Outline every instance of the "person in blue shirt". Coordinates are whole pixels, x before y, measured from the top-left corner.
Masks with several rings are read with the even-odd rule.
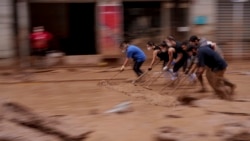
[[[122,50],[122,52],[126,53],[126,58],[120,70],[123,71],[125,68],[129,60],[129,59],[133,59],[134,63],[133,68],[134,71],[138,77],[143,74],[143,71],[140,69],[142,65],[145,61],[146,60],[146,56],[144,52],[138,47],[134,45],[132,45],[127,41],[123,41],[120,46],[120,47]]]

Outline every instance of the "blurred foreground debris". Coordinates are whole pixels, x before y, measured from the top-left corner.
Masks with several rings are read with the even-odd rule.
[[[155,134],[154,135],[154,140],[157,141],[191,141],[208,137],[212,138],[213,135],[201,130],[200,132],[193,133],[189,133],[180,128],[172,127],[162,127],[158,129],[157,129]],[[242,125],[243,126],[235,125],[221,125],[220,128],[214,130],[216,136],[218,140],[223,141],[250,141],[250,133],[249,128],[246,127]]]
[[[129,101],[125,102],[123,102],[117,105],[113,108],[112,109],[105,112],[106,114],[113,113],[121,113],[132,112],[133,111],[132,106],[131,104],[133,103]]]
[[[69,125],[65,125],[61,122],[53,121],[45,117],[43,117],[35,113],[30,109],[26,107],[16,103],[10,102],[6,102],[8,103],[3,103],[1,106],[3,115],[1,115],[1,129],[3,132],[0,136],[0,140],[19,141],[20,139],[25,141],[30,140],[34,140],[34,136],[33,138],[32,135],[37,134],[41,134],[45,135],[41,139],[41,141],[48,140],[45,138],[51,137],[55,138],[53,140],[63,141],[82,141],[87,138],[90,133],[92,133],[93,132],[88,130],[82,131],[78,131],[73,128],[69,127]],[[16,134],[20,131],[16,131],[12,133],[12,129],[19,130],[25,130],[29,133],[23,134],[22,132],[20,135]],[[25,136],[29,135],[25,139],[21,139]],[[6,137],[7,133],[10,135]]]
[[[155,136],[155,141],[179,141],[181,139],[179,135],[182,133],[176,129],[172,127],[162,127],[158,129]]]
[[[199,99],[199,96],[194,96],[190,95],[186,97],[184,96],[177,99],[183,103],[181,104],[186,104],[193,108],[193,112],[187,111],[185,107],[180,107],[172,111],[168,111],[166,116],[170,121],[166,127],[162,127],[156,130],[156,134],[154,136],[154,141],[190,141],[203,140],[205,136],[205,140],[231,141],[250,141],[250,115],[249,108],[250,104],[248,99],[233,101],[229,101],[214,99]],[[187,121],[190,122],[187,118],[191,118],[192,124],[197,127],[190,126],[186,126]],[[201,121],[192,120],[194,116],[200,116]],[[170,123],[172,120],[182,124],[172,124]],[[199,130],[192,130],[195,129],[196,128]],[[206,116],[203,115],[206,114]]]
[[[217,136],[221,137],[226,141],[249,141],[250,139],[250,128],[245,125],[247,125],[246,122],[242,122],[241,124],[237,123],[239,124],[226,124],[221,127],[217,133]]]

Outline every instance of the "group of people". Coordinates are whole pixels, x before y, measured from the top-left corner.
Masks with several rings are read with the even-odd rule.
[[[194,80],[197,78],[201,85],[201,90],[198,92],[205,92],[206,88],[204,84],[204,81],[202,76],[205,71],[208,82],[213,89],[216,95],[220,98],[229,100],[233,97],[236,85],[227,80],[224,76],[224,74],[228,65],[223,57],[222,53],[220,49],[214,42],[208,41],[203,38],[199,38],[194,35],[189,38],[189,40],[182,42],[176,41],[174,37],[170,36],[165,39],[161,43],[157,45],[153,42],[149,41],[146,46],[148,50],[152,50],[153,52],[152,60],[149,66],[147,71],[151,71],[158,57],[163,63],[162,66],[162,72],[171,72],[172,76],[171,80],[175,80],[179,77],[178,73],[182,67],[183,68],[183,72]],[[133,59],[134,62],[133,69],[137,76],[140,77],[144,73],[141,69],[142,64],[146,61],[146,55],[138,46],[132,45],[127,41],[123,41],[120,46],[121,50],[126,54],[126,58],[120,70],[123,71],[128,63],[129,59]]]

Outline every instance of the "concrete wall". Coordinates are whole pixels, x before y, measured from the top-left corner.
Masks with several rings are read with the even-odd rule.
[[[0,0],[0,59],[4,59],[11,58],[13,57],[15,53],[14,48],[14,38],[13,33],[14,35],[13,28],[13,22],[14,22],[12,17],[13,17],[13,9],[12,5],[11,0]]]
[[[191,30],[190,35],[196,35],[204,37],[210,40],[214,40],[215,36],[215,31],[216,25],[215,27],[216,21],[216,1],[218,0],[195,0],[191,3],[190,8],[190,20]],[[207,18],[207,24],[203,25],[195,25],[194,22],[195,17],[197,17],[198,16],[206,16]]]
[[[170,11],[171,5],[167,2],[163,2],[161,6],[161,22],[162,34],[161,32],[162,36],[162,40],[163,39],[167,36],[170,35],[170,29],[171,31],[170,26]]]
[[[193,0],[189,7],[190,11],[189,10],[190,18],[189,16],[190,21],[189,21],[191,28],[190,35],[194,34],[200,36],[205,37],[210,40],[214,40],[215,36],[216,12],[216,4],[217,0]],[[14,43],[13,26],[13,16],[12,5],[11,0],[0,0],[0,38],[0,58],[9,58],[13,58],[15,54]],[[162,19],[161,24],[163,28],[162,35],[167,35],[169,34],[169,30],[168,28],[170,23],[169,22],[169,6],[166,2],[162,4],[161,10],[162,14],[161,17]],[[208,21],[207,24],[203,25],[195,25],[194,23],[194,19],[198,16],[207,16]],[[77,62],[73,61],[76,57],[70,57],[69,61],[65,61],[69,64],[73,64]],[[31,2],[48,2],[52,0],[50,0],[31,0]],[[88,0],[72,0],[73,1],[83,2],[87,2]],[[68,0],[56,0],[53,2],[62,2],[62,1],[66,2]],[[97,0],[90,0],[88,1],[99,1]],[[0,67],[2,65],[1,61],[0,63]],[[89,64],[88,60],[86,63]],[[123,0],[126,1],[130,1],[128,0]],[[27,43],[23,43],[24,45]],[[95,61],[93,62],[97,62],[99,61]]]

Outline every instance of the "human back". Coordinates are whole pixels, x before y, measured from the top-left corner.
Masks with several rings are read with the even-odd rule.
[[[129,45],[127,51],[127,56],[128,58],[132,58],[133,60],[138,62],[145,61],[146,60],[146,56],[144,52],[138,47],[134,45]]]
[[[213,70],[221,70],[226,68],[227,66],[227,64],[223,58],[217,53],[208,45],[207,45],[200,47],[198,50],[198,56],[197,56],[199,61],[198,64],[198,65],[202,67],[206,66],[212,69]]]

